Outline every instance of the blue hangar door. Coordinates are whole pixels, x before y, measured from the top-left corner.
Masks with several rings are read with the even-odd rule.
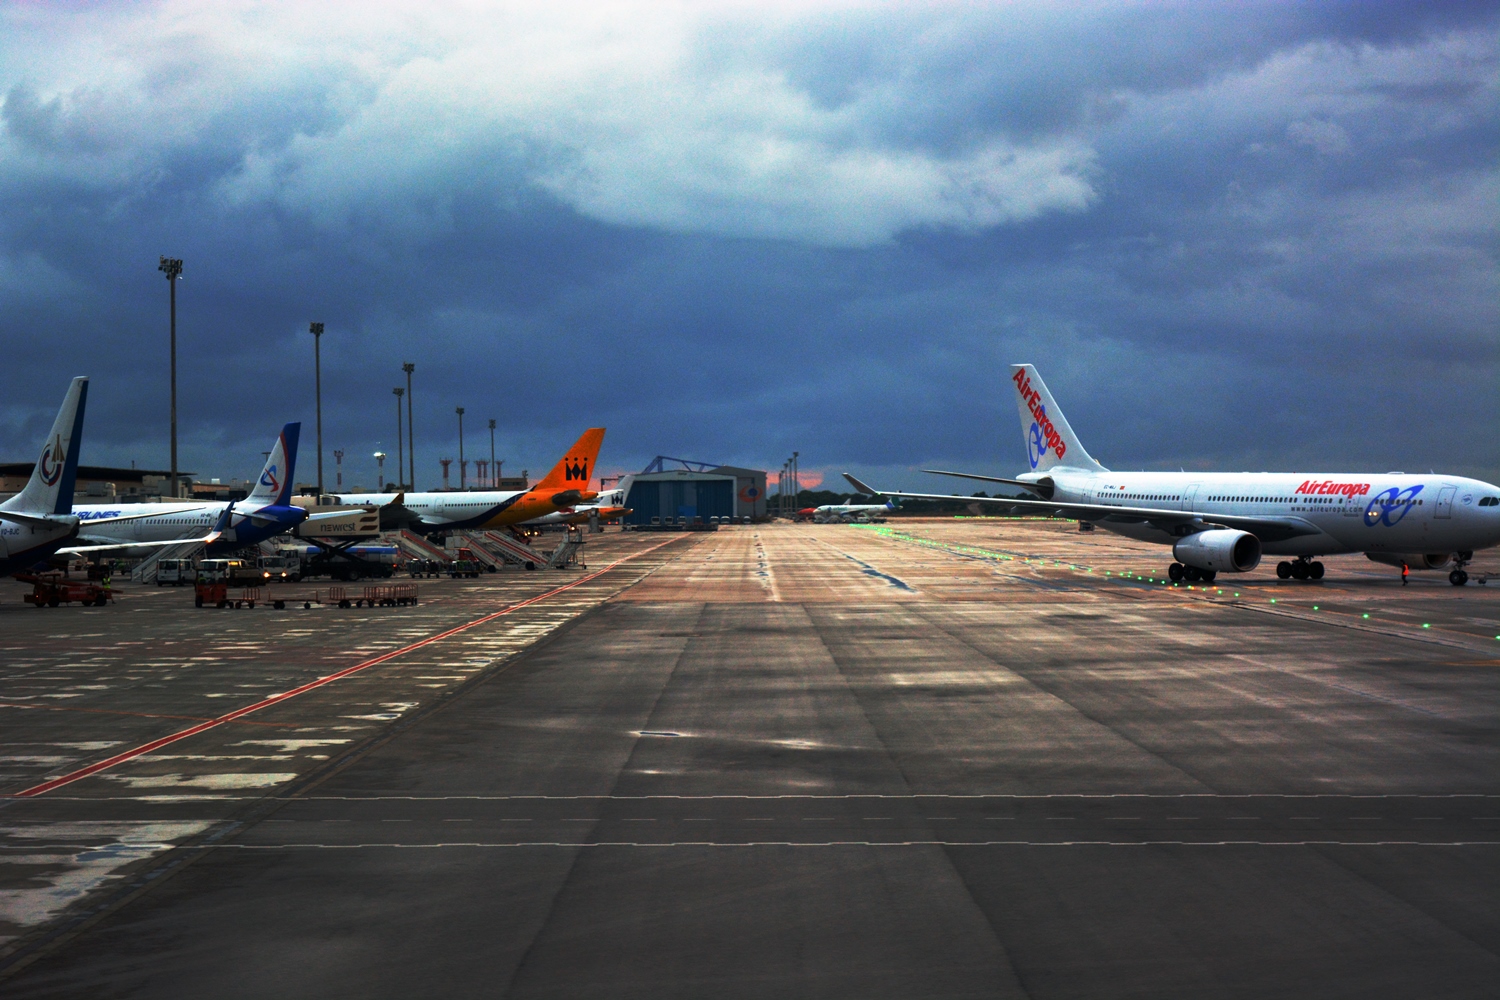
[[[730,517],[734,514],[734,480],[681,480],[636,482],[624,504],[633,511],[626,519],[627,523],[650,524],[653,517],[691,518]]]

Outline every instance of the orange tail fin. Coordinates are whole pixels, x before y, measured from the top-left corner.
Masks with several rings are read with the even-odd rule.
[[[605,433],[605,428],[590,428],[584,432],[574,445],[565,453],[565,457],[553,467],[546,477],[535,484],[532,488],[537,490],[550,489],[574,489],[587,492],[589,482],[593,474],[596,461]]]

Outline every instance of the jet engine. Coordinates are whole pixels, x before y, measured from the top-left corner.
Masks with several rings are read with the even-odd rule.
[[[1211,529],[1185,536],[1173,545],[1173,555],[1178,562],[1207,571],[1247,572],[1256,568],[1261,558],[1261,543],[1255,535],[1235,529]]]
[[[1452,553],[1403,553],[1365,552],[1367,558],[1375,562],[1400,567],[1403,563],[1413,570],[1433,570],[1445,568],[1452,560]]]

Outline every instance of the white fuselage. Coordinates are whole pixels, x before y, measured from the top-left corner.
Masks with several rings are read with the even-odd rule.
[[[1311,556],[1363,552],[1412,553],[1467,552],[1500,544],[1500,487],[1472,479],[1442,475],[1122,472],[1073,470],[1057,465],[1043,474],[1026,474],[1022,480],[1051,480],[1054,493],[1047,499],[1068,502],[1194,512],[1211,524],[1214,515],[1265,518],[1297,518],[1318,531],[1263,545],[1263,552],[1274,555]],[[1122,523],[1101,520],[1099,526],[1137,540],[1170,544],[1178,538],[1147,522]]]
[[[79,537],[85,541],[103,543],[157,542],[200,537],[212,530],[228,503],[223,500],[200,503],[114,504],[109,505],[95,504],[74,505],[73,512],[80,517]],[[122,515],[149,515],[132,520],[101,524],[90,524],[94,520],[118,517]]]

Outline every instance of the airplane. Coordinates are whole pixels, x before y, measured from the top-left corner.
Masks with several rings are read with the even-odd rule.
[[[1126,537],[1173,546],[1170,580],[1212,582],[1219,572],[1249,572],[1258,566],[1263,554],[1294,557],[1277,563],[1276,572],[1280,579],[1319,580],[1325,571],[1317,556],[1363,552],[1374,562],[1417,569],[1452,568],[1449,582],[1463,587],[1474,550],[1500,545],[1500,487],[1470,478],[1432,474],[1113,472],[1100,465],[1084,449],[1032,364],[1011,365],[1011,377],[1031,470],[1012,479],[928,469],[924,472],[1022,487],[1039,499],[982,498],[874,490],[846,472],[845,476],[858,491],[895,497],[986,503],[1089,522]]]
[[[88,554],[202,542],[210,555],[232,552],[289,531],[310,517],[304,508],[289,505],[301,423],[285,424],[250,495],[242,501],[211,501],[194,504],[168,503],[117,505],[96,504],[80,505],[73,509],[81,521],[78,533],[79,544],[60,549],[61,554]],[[118,522],[129,519],[133,524],[123,525]]]
[[[8,575],[31,568],[55,553],[77,533],[80,518],[71,512],[88,386],[88,377],[79,377],[72,380],[28,482],[21,492],[0,504],[0,574]]]
[[[604,428],[588,428],[545,478],[523,491],[450,491],[340,494],[331,496],[333,503],[380,508],[382,530],[405,528],[424,535],[453,531],[487,530],[521,523],[597,499],[598,493],[587,488],[605,432]]]
[[[871,520],[897,509],[897,501],[893,499],[883,504],[828,504],[801,509],[796,513],[800,519],[810,519],[817,523],[825,523],[850,522],[858,520]]]
[[[593,501],[543,515],[523,522],[523,526],[530,527],[551,524],[566,524],[573,525],[586,524],[595,514],[601,523],[617,520],[631,513],[631,509],[623,506],[634,479],[634,475],[627,475],[612,489],[598,491]]]

